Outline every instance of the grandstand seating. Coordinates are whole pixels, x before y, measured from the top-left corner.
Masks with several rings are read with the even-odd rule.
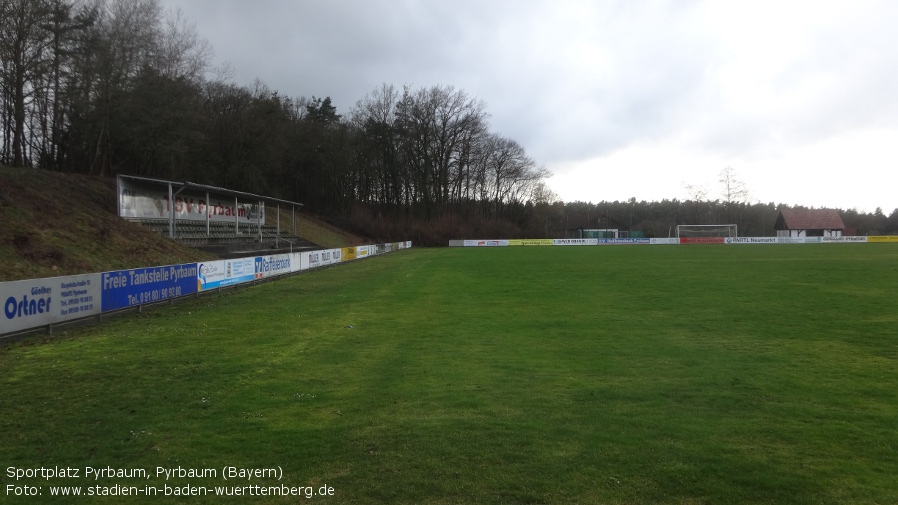
[[[317,245],[295,235],[282,232],[278,233],[276,227],[267,225],[262,226],[260,242],[259,225],[242,223],[235,232],[235,224],[227,222],[209,222],[208,234],[206,222],[200,221],[177,220],[175,240],[188,246],[216,253],[222,256],[230,256],[230,252],[245,254],[243,253],[265,251],[270,254],[273,249],[290,251],[320,249]],[[169,237],[169,221],[165,219],[131,219],[131,220],[165,237]]]

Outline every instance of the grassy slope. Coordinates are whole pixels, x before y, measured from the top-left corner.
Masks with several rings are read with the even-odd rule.
[[[297,213],[295,235],[326,248],[336,248],[371,244],[376,242],[367,240],[338,228],[322,220],[307,214]],[[289,209],[281,209],[280,228],[287,233],[294,233],[293,226],[293,216]],[[266,217],[266,222],[272,226],[276,224],[276,220],[272,217],[275,213],[270,211]]]
[[[57,464],[123,467],[283,467],[284,482],[260,479],[255,484],[333,485],[337,503],[674,503],[881,504],[898,502],[898,354],[896,350],[898,246],[850,245],[453,249],[405,251],[112,321],[42,345],[0,347],[0,449],[6,468]],[[181,480],[173,484],[215,485],[222,479]],[[252,503],[296,503],[297,499],[255,498]],[[221,499],[201,498],[188,502],[219,503]]]
[[[34,278],[206,260],[213,256],[162,238],[116,216],[116,198],[114,180],[94,178],[33,169],[0,168],[0,281]],[[343,247],[353,242],[354,238],[306,216],[298,218],[297,234],[323,247]],[[282,227],[289,227],[289,218],[286,214],[282,219]]]

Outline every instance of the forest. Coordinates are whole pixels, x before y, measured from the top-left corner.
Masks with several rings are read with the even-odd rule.
[[[127,174],[214,185],[303,203],[305,210],[379,240],[413,240],[422,245],[445,245],[450,238],[533,238],[566,235],[579,228],[617,228],[648,236],[667,236],[677,224],[737,223],[741,235],[774,235],[773,226],[782,204],[750,202],[731,169],[722,171],[720,197],[710,198],[711,191],[692,191],[689,199],[654,202],[630,200],[593,203],[560,201],[546,182],[552,174],[528,155],[523,145],[490,129],[487,103],[452,85],[415,87],[372,83],[372,91],[340,114],[329,97],[287,97],[258,80],[248,85],[233,83],[227,67],[212,68],[212,47],[180,12],[165,11],[158,0],[0,0],[0,100],[0,165],[41,168],[104,177]],[[878,208],[873,214],[842,209],[844,223],[857,234],[898,234],[898,208],[887,215]]]

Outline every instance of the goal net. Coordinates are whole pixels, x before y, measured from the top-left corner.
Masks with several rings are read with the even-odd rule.
[[[676,229],[677,237],[738,237],[737,224],[724,224],[722,225],[677,225]]]

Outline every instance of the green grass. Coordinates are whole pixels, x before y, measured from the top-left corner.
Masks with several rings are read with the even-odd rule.
[[[885,504],[898,502],[898,304],[898,247],[891,245],[830,244],[801,246],[540,247],[488,249],[414,249],[123,317],[55,339],[38,338],[0,349],[0,466],[139,467],[283,467],[284,480],[256,479],[254,484],[334,487],[332,503],[460,503]],[[30,480],[47,494],[51,484],[90,485],[85,479]],[[243,498],[230,503],[295,503],[306,498]],[[220,479],[180,479],[173,486],[226,484]],[[166,502],[221,503],[229,500],[207,497]],[[122,497],[71,502],[121,503]],[[135,484],[125,479],[100,479],[99,483]],[[3,474],[0,498],[12,480]],[[166,484],[155,477],[135,485]]]

